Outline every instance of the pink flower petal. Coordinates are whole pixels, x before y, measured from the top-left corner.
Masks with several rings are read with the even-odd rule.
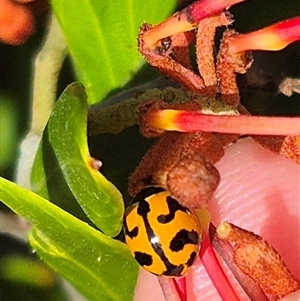
[[[290,270],[300,279],[300,266],[294,263],[300,262],[299,222],[300,208],[300,166],[294,162],[272,153],[254,142],[250,137],[239,141],[226,149],[225,155],[216,165],[221,174],[221,182],[217,190],[215,199],[211,202],[209,207],[213,221],[217,225],[222,219],[259,234],[276,248],[282,256]],[[187,285],[189,301],[222,301],[216,290],[213,286],[201,263],[197,261],[192,273],[188,274]],[[165,301],[156,278],[143,270],[140,275],[136,291],[135,301],[146,301],[150,300]],[[242,301],[250,300],[242,292],[241,287],[235,286]]]

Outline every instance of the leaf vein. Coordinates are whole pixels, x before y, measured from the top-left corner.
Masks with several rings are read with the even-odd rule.
[[[87,7],[89,8],[89,12],[85,13],[90,13],[92,17],[91,20],[94,20],[95,24],[95,28],[94,29],[96,33],[99,38],[100,45],[102,46],[103,61],[106,62],[107,68],[103,68],[106,70],[107,79],[108,77],[114,87],[115,86],[117,85],[117,82],[112,64],[112,60],[110,58],[109,51],[105,42],[103,30],[100,23],[98,18],[94,11],[93,6],[91,3],[91,0],[86,0]]]

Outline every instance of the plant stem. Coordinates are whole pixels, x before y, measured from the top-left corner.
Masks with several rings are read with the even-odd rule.
[[[218,292],[223,301],[240,301],[232,287],[220,264],[218,259],[216,256],[210,241],[209,235],[206,232],[203,236],[203,239],[199,255],[202,262],[210,278]]]
[[[33,88],[32,116],[30,134],[41,134],[46,124],[54,106],[56,99],[56,94],[58,77],[64,60],[67,54],[67,45],[62,32],[56,18],[53,14],[50,18],[49,29],[45,42],[41,50],[38,54],[35,60],[35,68]]]
[[[277,117],[255,116],[242,115],[238,116],[220,115],[214,115],[204,114],[200,112],[193,111],[175,110],[167,109],[165,110],[158,110],[149,112],[147,119],[147,124],[150,128],[155,129],[172,131],[189,132],[205,131],[206,132],[232,133],[239,134],[268,135],[281,135],[285,136],[290,135],[300,135],[300,117]]]

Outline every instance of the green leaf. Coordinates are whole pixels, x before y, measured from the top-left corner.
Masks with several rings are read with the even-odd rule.
[[[56,202],[64,197],[71,198],[70,194],[65,188],[64,179],[72,193],[83,210],[92,222],[107,235],[111,236],[115,236],[120,232],[124,210],[124,202],[120,193],[94,166],[95,160],[90,157],[87,142],[86,123],[87,125],[87,109],[86,94],[82,85],[77,82],[68,86],[59,99],[44,132],[41,146],[42,152],[39,150],[33,172],[33,186],[37,188],[41,195],[47,197],[47,196],[56,197]],[[64,178],[57,172],[58,167],[62,171]],[[81,218],[82,215],[75,207],[77,215]],[[54,171],[50,170],[52,166]],[[69,205],[65,204],[64,208]],[[62,191],[58,190],[62,187]]]
[[[70,213],[81,220],[91,224],[90,220],[84,212],[75,198],[66,181],[62,170],[59,165],[59,163],[49,140],[48,129],[46,128],[38,149],[34,162],[31,174],[31,187],[34,192],[55,204],[64,210]]]
[[[29,238],[30,242],[39,255],[52,267],[68,280],[83,294],[90,300],[125,301],[132,300],[137,276],[138,266],[134,260],[125,244],[110,238],[69,214],[58,207],[39,196],[7,180],[0,178],[0,200],[18,214],[26,218],[35,227]],[[116,278],[119,282],[116,286]]]
[[[133,0],[98,1],[98,0],[83,1],[76,0],[72,1],[60,0],[52,0],[52,6],[64,33],[69,47],[70,52],[77,68],[79,78],[84,84],[87,90],[90,104],[97,102],[104,98],[112,90],[120,88],[130,80],[132,76],[141,66],[144,62],[141,55],[137,52],[137,38],[139,28],[143,22],[146,22],[155,24],[164,19],[174,11],[177,1],[173,0],[164,1],[156,0],[149,1]]]

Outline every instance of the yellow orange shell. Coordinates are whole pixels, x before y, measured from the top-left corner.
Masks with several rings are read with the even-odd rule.
[[[124,227],[126,242],[132,254],[139,263],[143,267],[150,272],[157,275],[162,275],[172,277],[176,277],[185,275],[197,256],[199,251],[199,244],[201,237],[201,229],[197,217],[194,212],[181,205],[173,198],[169,192],[160,187],[152,186],[145,189],[136,196],[133,201],[133,205],[126,210],[124,222]]]

